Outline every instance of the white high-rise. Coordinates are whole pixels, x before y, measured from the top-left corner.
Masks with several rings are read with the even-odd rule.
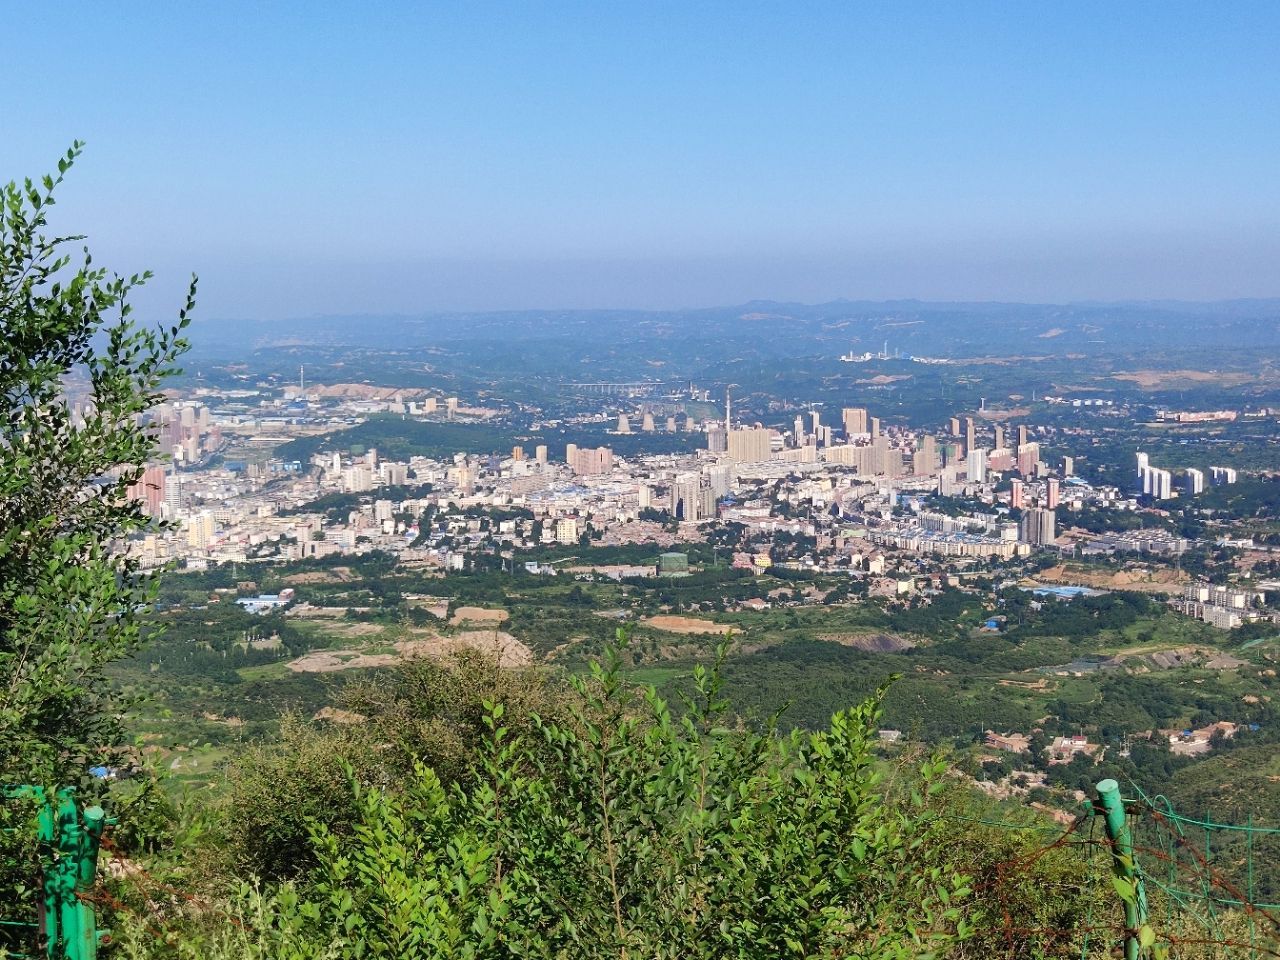
[[[1214,466],[1210,468],[1211,483],[1216,486],[1220,485],[1233,484],[1237,481],[1237,471],[1232,468]]]
[[[982,448],[969,449],[967,460],[967,475],[969,483],[983,483],[986,479],[987,458],[988,452]]]

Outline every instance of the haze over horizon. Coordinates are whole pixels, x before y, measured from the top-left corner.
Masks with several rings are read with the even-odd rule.
[[[692,308],[751,302],[909,299],[1058,303],[1104,300],[1210,300],[1280,296],[1280,184],[1277,180],[1280,10],[1271,4],[1078,4],[1058,9],[933,4],[882,10],[827,4],[788,7],[584,5],[442,9],[392,1],[374,9],[353,5],[259,7],[242,3],[180,13],[159,5],[125,15],[83,2],[10,24],[10,117],[0,141],[0,179],[43,174],[75,137],[89,146],[60,194],[59,212],[87,234],[97,260],[123,272],[151,266],[160,275],[141,306],[169,307],[192,270],[202,276],[201,316],[260,317],[517,309]]]

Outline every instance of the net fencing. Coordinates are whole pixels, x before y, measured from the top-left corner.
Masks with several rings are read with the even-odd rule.
[[[973,910],[979,932],[973,941],[956,945],[955,958],[1004,958],[1165,960],[1255,960],[1280,957],[1280,829],[1253,823],[1234,824],[1179,813],[1164,795],[1150,796],[1131,783],[1124,798],[1116,782],[1104,780],[1069,823],[1052,823],[1038,815],[1023,822],[939,811],[972,837]],[[119,918],[128,913],[157,941],[172,943],[195,916],[214,923],[245,924],[233,906],[188,893],[152,876],[141,863],[117,853],[108,835],[102,842],[103,869],[99,870],[97,832],[105,821],[100,810],[77,805],[71,792],[47,798],[42,794],[9,795],[24,802],[27,827],[4,823],[1,847],[22,857],[4,865],[4,872],[25,871],[20,886],[25,896],[0,911],[0,956],[92,960],[102,938],[95,926],[95,914]]]

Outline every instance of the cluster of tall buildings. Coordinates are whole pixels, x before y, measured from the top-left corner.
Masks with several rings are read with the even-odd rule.
[[[544,444],[535,445],[533,462],[539,466],[547,466],[549,457],[548,446]],[[512,449],[511,458],[514,463],[521,463],[527,460],[525,448],[521,445],[515,445]]]
[[[197,462],[222,446],[221,426],[212,422],[209,408],[204,403],[193,400],[164,401],[153,410],[152,417],[160,450],[177,464],[188,464]]]
[[[174,473],[178,466],[191,466],[224,447],[221,427],[212,421],[210,410],[204,403],[193,399],[161,402],[151,411],[150,422],[155,434],[159,450],[168,464],[147,464],[140,477],[129,487],[128,496],[140,503],[144,511],[151,517],[171,519],[175,517],[180,506],[181,478]]]
[[[688,473],[678,477],[671,483],[668,510],[676,519],[687,522],[694,522],[716,516],[717,493],[709,483],[704,484],[702,474]]]
[[[1206,583],[1195,583],[1185,586],[1181,597],[1169,602],[1176,609],[1220,629],[1232,629],[1247,621],[1264,618],[1265,614],[1259,608],[1264,598],[1261,593]]]
[[[1033,507],[1024,510],[1019,527],[1020,538],[1022,542],[1036,546],[1046,546],[1053,545],[1056,541],[1056,514],[1054,510],[1041,507]]]
[[[1173,471],[1152,466],[1146,453],[1136,452],[1136,478],[1142,494],[1150,497],[1155,500],[1163,500],[1172,498],[1174,494],[1174,476]],[[1192,496],[1202,493],[1205,488],[1205,475],[1202,470],[1195,468],[1187,468],[1183,471],[1182,488],[1185,494]],[[1237,479],[1237,471],[1231,468],[1214,466],[1210,468],[1210,483],[1215,486],[1235,483]]]
[[[408,481],[408,468],[404,463],[391,461],[380,461],[376,449],[370,449],[362,455],[352,459],[345,467],[339,454],[335,452],[327,457],[328,461],[324,466],[327,473],[340,478],[341,490],[345,493],[367,492],[382,486],[405,486]]]
[[[578,476],[589,476],[606,474],[612,471],[614,463],[613,451],[608,447],[603,446],[596,448],[581,448],[574,444],[567,444],[566,449],[566,462],[573,473]]]
[[[950,436],[940,441],[935,435],[885,431],[880,420],[861,407],[843,407],[838,430],[822,423],[818,410],[796,415],[791,431],[777,431],[759,425],[743,427],[733,425],[730,404],[726,400],[725,419],[707,430],[707,450],[735,463],[752,463],[775,459],[807,463],[823,462],[853,467],[860,475],[894,477],[904,476],[939,477],[939,491],[945,494],[962,493],[966,485],[986,483],[990,474],[1016,471],[1024,478],[1041,477],[1047,473],[1038,442],[1031,439],[1029,428],[1022,424],[1009,433],[1002,424],[993,424],[989,434],[993,446],[980,445],[987,437],[980,434],[977,419],[971,416],[950,418]],[[1068,476],[1074,466],[1067,457],[1063,464]]]

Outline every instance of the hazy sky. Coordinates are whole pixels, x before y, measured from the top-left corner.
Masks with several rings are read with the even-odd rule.
[[[907,297],[1030,300],[1173,297],[1203,298],[1280,295],[1280,3],[890,3],[470,3],[220,3],[62,3],[13,9],[3,17],[5,91],[0,109],[0,179],[44,172],[74,137],[89,146],[61,196],[58,225],[88,233],[98,258],[123,271],[150,265],[162,275],[152,295],[171,299],[190,270],[203,276],[203,316],[264,316],[476,308],[705,305],[749,300]]]

